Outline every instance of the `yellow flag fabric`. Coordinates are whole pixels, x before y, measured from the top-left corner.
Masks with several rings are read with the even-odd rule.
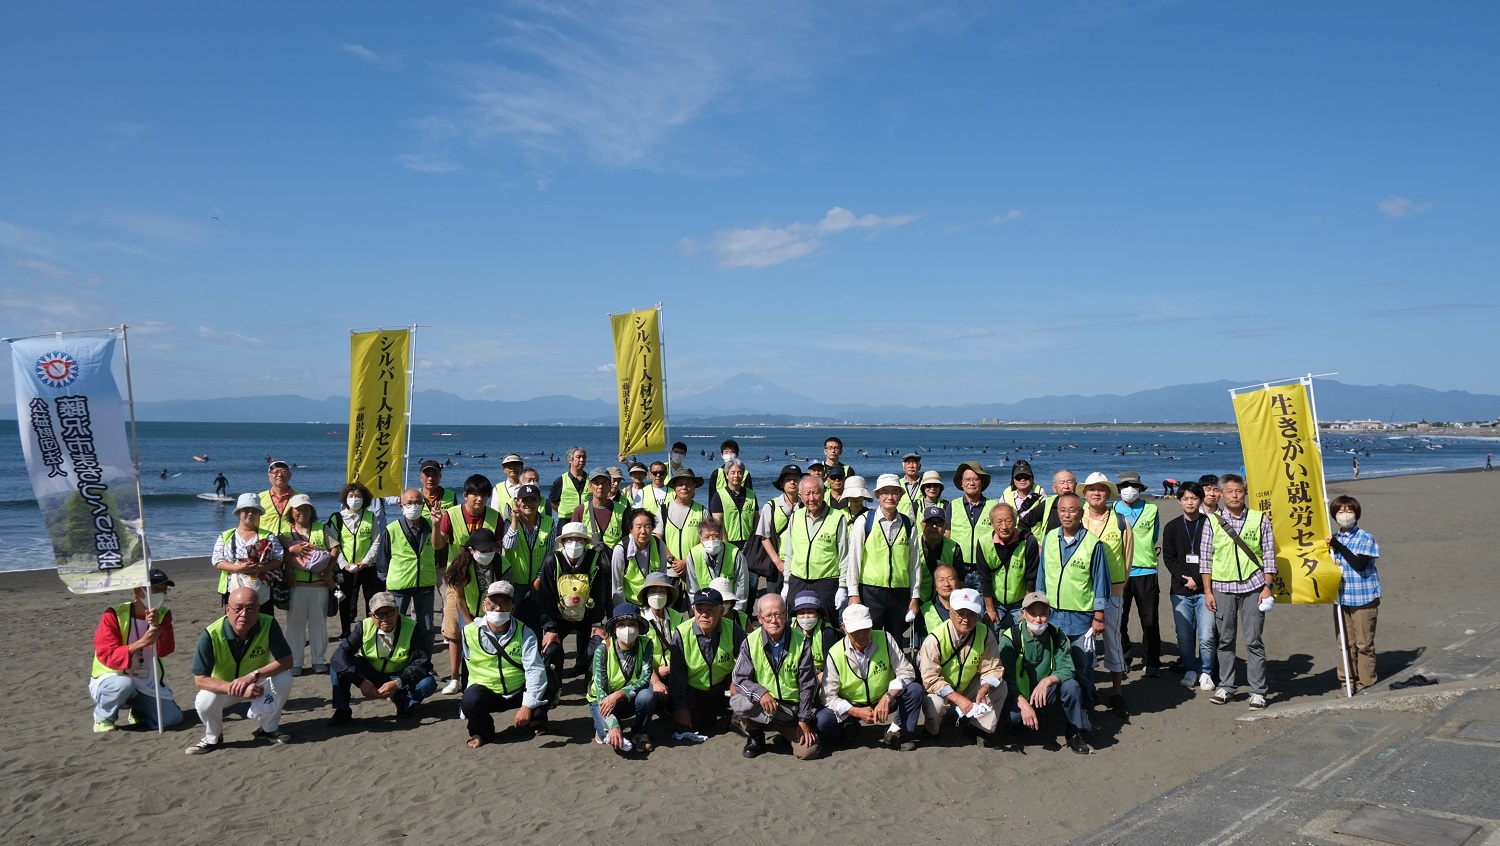
[[[1270,513],[1276,545],[1277,573],[1272,586],[1278,600],[1301,604],[1330,604],[1337,600],[1341,578],[1340,570],[1333,560],[1326,539],[1330,536],[1328,512],[1324,494],[1323,463],[1318,444],[1309,387],[1301,382],[1243,392],[1233,397],[1247,476],[1247,503],[1252,508]]]
[[[347,480],[361,482],[377,497],[401,495],[403,482],[408,404],[410,329],[358,333],[351,336],[351,397],[347,465]]]
[[[623,456],[664,450],[666,446],[665,393],[661,352],[659,310],[655,308],[611,316],[611,320],[619,394],[619,451]]]

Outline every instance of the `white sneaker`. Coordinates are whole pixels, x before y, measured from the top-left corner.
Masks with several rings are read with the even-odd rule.
[[[447,695],[452,695],[459,692],[459,680],[456,678],[451,678],[441,691],[442,694]]]
[[[1199,674],[1192,671],[1185,671],[1183,679],[1180,685],[1190,688],[1197,684],[1198,680]]]
[[[1251,693],[1248,699],[1248,710],[1264,710],[1268,704],[1265,695]]]
[[[1198,676],[1198,690],[1209,691],[1216,689],[1211,674],[1203,673]]]

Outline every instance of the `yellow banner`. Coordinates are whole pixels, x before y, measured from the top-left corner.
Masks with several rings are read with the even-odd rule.
[[[1247,502],[1251,508],[1271,513],[1278,571],[1272,586],[1278,600],[1301,604],[1330,604],[1336,601],[1342,576],[1325,539],[1330,536],[1328,512],[1324,494],[1323,467],[1308,385],[1298,383],[1239,393],[1233,399],[1247,474]]]
[[[406,442],[410,329],[358,333],[351,336],[351,396],[347,464],[347,480],[362,482],[376,497],[397,496],[402,493]]]
[[[619,426],[619,453],[624,456],[664,450],[666,446],[665,391],[663,376],[658,308],[611,316],[619,394],[620,421]]]

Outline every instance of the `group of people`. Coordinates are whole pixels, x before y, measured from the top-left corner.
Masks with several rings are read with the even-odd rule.
[[[1037,484],[1029,461],[1014,462],[1006,489],[990,497],[991,476],[976,462],[964,462],[950,478],[959,495],[945,500],[946,481],[913,453],[871,485],[841,460],[842,442],[828,438],[823,463],[784,466],[772,484],[777,494],[761,502],[732,439],[722,444],[723,465],[703,480],[684,465],[686,447],[675,445],[669,461],[587,471],[583,448],[566,452],[567,470],[544,495],[535,472],[517,453],[502,458],[502,482],[471,474],[459,492],[443,487],[441,465],[423,461],[420,484],[387,504],[356,481],[344,486],[338,511],[321,521],[309,497],[294,490],[286,463],[270,464],[268,490],[238,498],[236,526],[218,537],[212,556],[225,613],[200,635],[192,667],[204,737],[186,751],[197,755],[219,747],[225,706],[249,700],[258,738],[287,743],[279,721],[295,676],[309,672],[329,675],[334,727],[353,722],[352,695],[390,700],[399,720],[439,692],[434,640],[448,644],[446,695],[459,695],[469,747],[492,741],[501,712],[521,731],[544,732],[566,675],[582,676],[597,740],[624,754],[650,752],[652,719],[668,721],[675,742],[702,742],[727,721],[746,737],[745,756],[764,754],[769,732],[803,760],[849,744],[867,727],[890,749],[910,749],[951,721],[979,743],[1002,726],[1017,732],[1040,730],[1045,712],[1059,712],[1068,749],[1085,754],[1096,700],[1122,718],[1130,713],[1121,688],[1132,654],[1126,622],[1135,609],[1145,675],[1161,673],[1158,565],[1166,566],[1184,686],[1202,686],[1216,705],[1233,701],[1240,685],[1235,648],[1244,640],[1250,709],[1265,708],[1268,694],[1262,633],[1277,566],[1269,516],[1246,506],[1245,480],[1233,474],[1175,485],[1184,514],[1162,526],[1137,473],[1054,474],[1050,493]],[[181,721],[158,661],[174,649],[165,572],[152,571],[151,585],[99,621],[92,687],[96,731],[112,731],[125,711],[151,725]],[[1356,691],[1373,683],[1378,546],[1358,525],[1360,503],[1342,496],[1329,505],[1338,530],[1328,541],[1345,575],[1340,612],[1348,629],[1349,682]],[[1097,694],[1095,663],[1110,675],[1108,699]],[[339,617],[339,640],[329,658],[327,618]],[[566,671],[564,640],[573,635],[573,669]],[[432,626],[440,597],[443,626]]]

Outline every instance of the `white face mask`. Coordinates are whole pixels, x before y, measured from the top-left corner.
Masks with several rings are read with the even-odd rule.
[[[685,453],[673,451],[671,454],[671,458],[674,463],[680,464],[685,458]]]
[[[346,505],[350,511],[358,511],[363,507],[364,501],[362,497],[356,496],[351,496],[346,499]]]
[[[1139,491],[1133,487],[1120,488],[1120,500],[1126,504],[1133,504],[1139,497]]]
[[[647,598],[647,604],[652,610],[660,611],[666,608],[667,604],[667,596],[660,592],[652,592]]]
[[[403,505],[401,511],[404,518],[409,522],[413,522],[421,517],[424,509],[420,503],[413,505]],[[353,506],[352,503],[359,501],[351,499],[351,507],[357,510],[357,506]]]
[[[809,616],[805,617],[799,616],[796,619],[797,625],[805,632],[811,632],[818,626],[820,619],[816,616]]]
[[[1347,530],[1355,525],[1357,518],[1352,512],[1341,512],[1336,515],[1336,521],[1340,528]]]
[[[1034,636],[1040,636],[1045,632],[1049,624],[1046,622],[1027,622],[1027,630]]]
[[[738,457],[732,453],[726,452],[722,454],[722,461],[726,464],[732,459]]]
[[[492,611],[488,611],[485,615],[486,623],[493,626],[501,626],[509,623],[512,617],[512,612]]]
[[[568,541],[563,544],[564,554],[571,559],[577,559],[581,557],[585,549],[585,545],[581,542],[573,541]]]
[[[497,553],[493,550],[479,552],[477,551],[473,553],[473,557],[478,564],[482,566],[488,566],[494,559]]]
[[[638,637],[639,631],[634,625],[622,625],[617,626],[615,634],[617,640],[622,646],[629,647],[633,645]]]
[[[716,539],[706,539],[701,542],[706,554],[710,556],[717,556],[723,550],[724,542]]]

